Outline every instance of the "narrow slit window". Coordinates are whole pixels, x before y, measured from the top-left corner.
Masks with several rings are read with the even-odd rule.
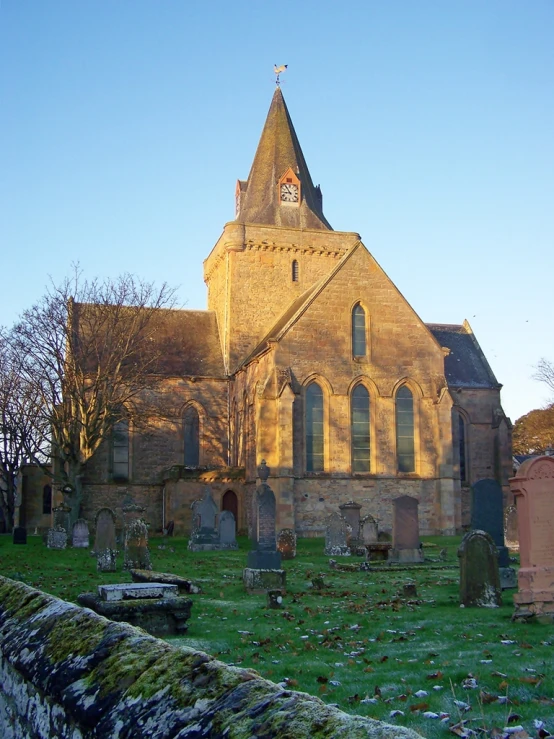
[[[306,468],[307,472],[322,472],[324,469],[324,424],[323,401],[323,393],[318,384],[314,382],[309,385],[306,391],[306,415],[305,419],[306,439]]]
[[[359,304],[357,304],[352,311],[352,351],[354,357],[362,357],[366,355],[366,316],[363,307]]]
[[[200,449],[199,438],[199,417],[198,413],[194,407],[190,406],[185,410],[184,417],[184,466],[197,467],[199,464],[199,453]]]
[[[467,470],[466,447],[466,440],[465,423],[462,416],[458,414],[459,430],[459,456],[460,478],[461,482],[467,482]]]
[[[43,506],[42,510],[43,514],[50,514],[52,510],[52,487],[48,484],[43,487]]]
[[[299,265],[297,260],[293,260],[292,263],[292,281],[294,282],[298,282],[299,280]]]
[[[396,431],[397,453],[397,471],[407,473],[415,471],[414,421],[414,413],[413,396],[408,387],[404,386],[399,389],[396,398]]]
[[[127,480],[129,476],[129,425],[127,420],[122,420],[114,424],[112,438],[113,470],[113,478],[121,480]]]
[[[351,400],[351,438],[352,472],[370,472],[370,398],[368,390],[362,385],[358,385],[352,393]]]

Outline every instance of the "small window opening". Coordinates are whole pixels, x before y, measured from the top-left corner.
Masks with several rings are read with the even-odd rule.
[[[299,267],[298,262],[297,260],[293,260],[292,265],[292,281],[297,282],[299,281]]]

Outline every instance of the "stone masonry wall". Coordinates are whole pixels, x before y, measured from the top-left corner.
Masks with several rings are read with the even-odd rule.
[[[110,621],[89,611],[0,576],[0,735],[5,739],[51,739],[92,739],[126,737],[158,739],[181,736],[238,739],[255,736],[268,737],[294,736],[298,739],[346,736],[350,739],[419,739],[414,731],[346,714],[309,695],[283,689],[261,677],[254,671],[227,666],[204,653],[187,648],[178,649],[129,625]]]

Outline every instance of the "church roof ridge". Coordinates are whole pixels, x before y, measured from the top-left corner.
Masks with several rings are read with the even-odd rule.
[[[280,87],[278,85],[275,90],[250,171],[247,181],[239,180],[240,204],[237,220],[250,223],[333,230],[323,214],[322,206],[321,190],[314,185]],[[293,171],[300,181],[301,192],[299,206],[281,205],[278,195],[279,180],[289,169]]]

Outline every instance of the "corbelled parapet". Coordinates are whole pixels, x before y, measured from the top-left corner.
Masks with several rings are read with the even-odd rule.
[[[255,671],[228,666],[208,655],[188,648],[176,648],[129,625],[110,621],[90,611],[0,576],[0,734],[21,737],[81,736],[85,738],[131,735],[136,738],[163,739],[193,727],[195,736],[229,739],[254,736],[262,732],[264,736],[327,737],[347,736],[351,739],[419,739],[414,731],[347,714],[306,694],[283,689],[259,676]]]

